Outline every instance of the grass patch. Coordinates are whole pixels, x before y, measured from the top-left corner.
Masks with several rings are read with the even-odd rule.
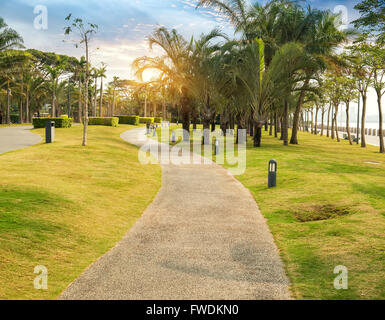
[[[347,207],[340,207],[330,204],[325,205],[313,205],[298,209],[293,211],[293,215],[296,220],[300,222],[319,221],[333,219],[338,217],[347,215],[351,214],[351,208]]]
[[[0,247],[0,299],[54,299],[93,262],[115,245],[137,220],[156,194],[161,184],[161,173],[160,166],[150,165],[144,170],[137,157],[137,148],[126,143],[120,137],[120,133],[135,127],[122,124],[119,128],[107,127],[88,127],[89,146],[81,148],[82,126],[75,126],[69,129],[56,129],[56,141],[52,144],[39,144],[29,148],[0,155]],[[34,268],[38,265],[45,265],[48,270],[48,290],[37,290],[33,288]],[[43,135],[44,128],[31,131]]]
[[[286,267],[287,272],[292,284],[291,289],[294,297],[298,299],[385,299],[384,279],[385,273],[385,156],[378,153],[378,147],[370,146],[364,149],[356,145],[351,146],[345,141],[338,142],[308,133],[299,133],[299,145],[283,146],[281,141],[263,132],[262,148],[253,148],[251,138],[248,142],[246,172],[236,178],[251,191],[267,221]],[[335,290],[333,284],[336,276],[333,272],[335,267],[341,265],[347,266],[349,273],[349,290]],[[272,189],[267,189],[267,174],[268,162],[271,158],[278,160],[278,186]]]

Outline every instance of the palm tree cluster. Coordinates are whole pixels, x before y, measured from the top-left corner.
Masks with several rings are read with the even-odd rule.
[[[188,41],[175,31],[159,28],[148,39],[150,47],[157,46],[163,50],[164,56],[155,58],[145,57],[136,59],[133,66],[140,78],[146,69],[157,69],[161,73],[157,83],[163,86],[168,93],[166,99],[170,99],[167,104],[176,105],[180,108],[183,128],[188,130],[191,120],[195,125],[199,118],[205,129],[219,120],[221,127],[224,132],[228,129],[247,129],[254,141],[254,146],[260,147],[263,127],[267,130],[270,123],[270,134],[281,132],[281,138],[285,145],[298,143],[298,132],[303,108],[310,96],[319,95],[324,73],[335,63],[337,48],[348,39],[348,33],[338,29],[338,16],[327,11],[303,7],[294,1],[274,0],[264,5],[257,3],[251,4],[243,0],[200,0],[198,7],[210,7],[224,15],[235,28],[235,39],[231,39],[216,29],[198,39],[193,38]],[[291,137],[289,137],[289,123],[293,128]]]
[[[114,112],[114,108],[119,102],[119,95],[117,91],[119,80],[116,76],[113,82],[109,83],[105,91],[103,80],[106,76],[106,65],[102,63],[99,68],[89,66],[91,71],[90,84],[87,91],[85,86],[86,74],[86,61],[83,57],[79,59],[63,55],[31,49],[24,49],[23,40],[16,31],[8,27],[2,18],[0,18],[0,123],[7,124],[12,122],[27,123],[31,122],[33,116],[58,116],[66,114],[79,122],[83,119],[84,105],[86,100],[91,107],[89,112],[90,116],[111,116]]]

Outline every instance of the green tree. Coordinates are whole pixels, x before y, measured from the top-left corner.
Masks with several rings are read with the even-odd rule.
[[[97,31],[98,27],[96,24],[83,22],[83,20],[79,18],[72,18],[71,13],[66,17],[66,21],[69,21],[70,25],[65,28],[65,34],[67,35],[71,34],[75,29],[80,37],[79,45],[80,44],[85,46],[85,59],[86,63],[85,82],[85,97],[84,101],[83,124],[83,140],[82,145],[85,146],[87,145],[87,128],[89,119],[88,116],[88,94],[90,74],[89,48],[92,37]]]

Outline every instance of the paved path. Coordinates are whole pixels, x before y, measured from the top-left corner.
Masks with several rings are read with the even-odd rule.
[[[372,136],[366,135],[366,142],[369,146],[370,145],[379,147],[380,146],[379,137],[377,136]],[[348,133],[339,131],[339,136],[342,141],[344,136],[344,135]],[[324,130],[324,134],[326,137],[327,131],[327,130]],[[354,133],[351,133],[352,136],[358,136]],[[361,141],[360,139],[360,143],[361,145]],[[360,136],[361,138],[361,133]]]
[[[25,148],[33,145],[38,143],[42,140],[41,136],[34,134],[29,131],[33,127],[29,126],[17,126],[13,127],[6,127],[0,128],[0,154],[11,151]]]
[[[162,165],[163,175],[162,187],[153,203],[148,207],[141,218],[118,244],[89,268],[61,295],[60,299],[165,299],[290,299],[289,286],[278,252],[266,223],[249,191],[223,168],[215,164],[210,165]],[[140,146],[145,142],[143,129],[135,129],[122,134],[122,138],[131,143]]]

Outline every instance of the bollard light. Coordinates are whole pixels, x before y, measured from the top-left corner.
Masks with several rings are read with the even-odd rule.
[[[173,131],[172,133],[171,142],[174,143],[175,143],[175,132]]]
[[[46,123],[46,143],[50,143],[54,142],[55,130],[55,122],[50,120],[47,120]]]
[[[275,160],[270,160],[269,163],[268,181],[268,187],[271,188],[276,187],[277,183],[277,161]]]
[[[219,142],[217,139],[215,142],[215,155],[218,155],[219,153]]]
[[[156,128],[154,126],[153,133],[153,137],[157,136],[156,135]]]

